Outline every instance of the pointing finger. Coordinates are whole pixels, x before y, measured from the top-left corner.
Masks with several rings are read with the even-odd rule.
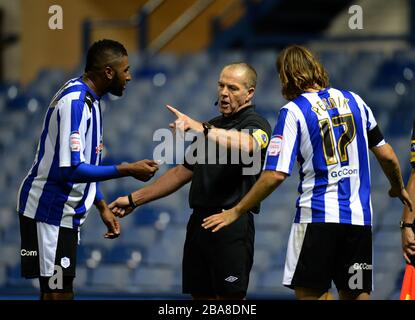
[[[166,105],[167,109],[168,109],[178,117],[182,116],[182,113],[175,108],[169,105]]]

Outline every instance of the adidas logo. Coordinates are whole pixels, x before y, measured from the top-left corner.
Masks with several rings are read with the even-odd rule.
[[[232,276],[228,276],[230,277],[225,278],[225,281],[233,283],[234,282],[239,279],[237,278],[239,277]]]

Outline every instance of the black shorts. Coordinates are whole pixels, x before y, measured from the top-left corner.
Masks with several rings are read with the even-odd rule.
[[[222,295],[232,293],[246,293],[248,287],[249,275],[253,263],[254,241],[255,231],[253,217],[251,213],[242,215],[237,221],[215,233],[210,230],[206,230],[201,226],[203,218],[215,213],[220,212],[222,210],[205,212],[195,211],[191,216],[187,226],[187,233],[184,247],[183,264],[183,293],[197,294],[202,295]]]
[[[42,222],[38,222],[32,219],[19,214],[20,225],[21,245],[21,272],[23,277],[28,278],[50,277],[61,271],[63,277],[75,277],[76,256],[78,241],[78,230],[71,229],[47,224]]]
[[[291,288],[299,287],[328,290],[333,280],[338,290],[354,290],[371,293],[372,289],[372,232],[370,226],[362,226],[332,223],[294,223],[292,227],[288,245],[283,284]]]

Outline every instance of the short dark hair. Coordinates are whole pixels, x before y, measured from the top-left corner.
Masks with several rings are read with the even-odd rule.
[[[86,61],[85,72],[92,71],[96,71],[101,69],[107,65],[114,60],[123,56],[128,56],[127,51],[124,46],[120,43],[116,41],[107,39],[103,39],[95,42],[92,44],[88,51]]]

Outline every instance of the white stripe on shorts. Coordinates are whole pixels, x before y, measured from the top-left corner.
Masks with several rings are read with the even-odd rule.
[[[38,242],[39,252],[40,276],[45,277],[50,277],[54,275],[55,261],[59,232],[59,226],[51,225],[46,223],[40,222],[36,222],[37,228]]]
[[[292,281],[296,268],[298,262],[302,247],[305,236],[308,223],[293,223],[291,230],[287,247],[287,251],[285,265],[283,281],[283,285],[291,285]]]

